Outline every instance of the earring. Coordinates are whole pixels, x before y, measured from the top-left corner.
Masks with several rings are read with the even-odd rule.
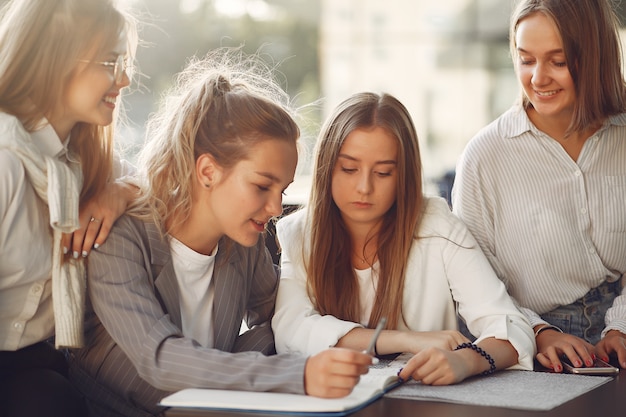
[[[206,183],[203,185],[207,188],[210,188],[210,184]]]

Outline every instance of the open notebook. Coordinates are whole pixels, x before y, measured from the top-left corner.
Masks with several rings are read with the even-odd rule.
[[[303,395],[271,392],[252,392],[206,389],[184,389],[162,399],[159,405],[169,407],[235,411],[240,412],[264,412],[307,415],[308,416],[344,416],[364,407],[374,401],[393,388],[400,384],[397,374],[411,356],[410,354],[403,354],[392,360],[381,360],[379,364],[371,367],[368,374],[362,376],[359,382],[350,395],[342,398],[332,399],[326,399]]]

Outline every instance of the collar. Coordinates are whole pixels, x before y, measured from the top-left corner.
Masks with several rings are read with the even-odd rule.
[[[522,104],[518,104],[509,109],[506,113],[506,118],[510,119],[508,131],[501,135],[506,138],[514,138],[523,134],[529,131],[536,130],[536,128],[530,120]]]
[[[30,133],[33,142],[43,155],[60,159],[65,157],[70,161],[68,149],[70,139],[69,135],[63,142],[59,137],[48,120],[44,118],[39,122],[37,130]]]
[[[521,104],[517,104],[511,108],[505,113],[505,117],[509,120],[508,125],[508,129],[504,132],[502,132],[502,137],[511,139],[521,135],[529,131],[539,133],[539,131],[536,127],[530,120],[525,110]],[[604,130],[612,126],[626,126],[626,113],[621,113],[607,117],[598,131],[599,132]]]

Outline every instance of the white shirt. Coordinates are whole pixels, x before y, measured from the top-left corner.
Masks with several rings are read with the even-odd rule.
[[[50,229],[48,208],[37,195],[29,180],[19,159],[13,152],[7,149],[0,149],[0,350],[13,351],[47,339],[54,335],[54,317],[51,294],[52,242],[52,234]],[[34,143],[42,153],[68,163],[78,163],[68,161],[68,139],[63,143],[50,125],[46,124],[43,128],[30,134]],[[118,162],[116,166],[116,177],[124,171],[130,172],[130,166],[122,165]]]
[[[173,265],[178,284],[183,335],[195,339],[202,347],[213,348],[213,310],[214,288],[211,284],[215,265],[215,256],[218,250],[217,246],[211,255],[205,255],[194,251],[175,238],[170,237],[170,247]]]
[[[577,161],[572,160],[559,143],[536,128],[520,106],[515,106],[477,134],[468,145],[459,163],[453,193],[453,209],[470,229],[497,273],[528,317],[533,326],[543,322],[538,315],[575,301],[606,280],[613,282],[622,278],[626,269],[626,114],[613,116],[585,142]],[[606,327],[626,333],[626,296],[622,295],[615,300],[605,317]]]
[[[360,324],[366,326],[369,321],[373,307],[378,281],[379,262],[377,261],[372,268],[362,270],[354,269],[359,285],[359,295],[361,311],[359,316]]]
[[[418,239],[412,245],[407,263],[405,285],[401,301],[403,318],[407,321],[398,325],[398,330],[433,331],[457,328],[455,303],[473,335],[479,336],[478,341],[488,337],[509,340],[519,354],[517,368],[532,369],[535,350],[534,335],[525,316],[515,307],[504,286],[494,273],[478,245],[462,222],[451,213],[446,202],[438,197],[427,201]],[[311,355],[336,344],[338,340],[354,328],[362,326],[358,323],[343,321],[329,315],[322,316],[315,309],[307,293],[307,274],[303,262],[310,245],[304,236],[310,236],[306,209],[284,217],[277,224],[277,235],[282,249],[281,260],[281,275],[275,313],[272,323],[278,352],[294,352]]]

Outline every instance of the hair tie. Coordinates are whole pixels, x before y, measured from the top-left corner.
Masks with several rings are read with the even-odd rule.
[[[216,81],[215,79],[214,88],[214,95],[217,96],[222,96],[231,91],[232,87],[230,82],[227,78],[222,75],[218,75]]]

